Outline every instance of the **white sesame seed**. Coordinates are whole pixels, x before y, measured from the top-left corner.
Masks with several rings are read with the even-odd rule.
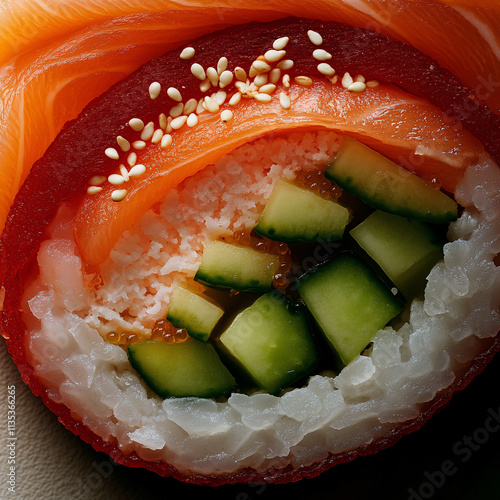
[[[254,98],[259,102],[262,103],[267,103],[271,102],[272,98],[269,94],[259,93],[257,93]]]
[[[181,128],[186,122],[187,120],[187,116],[185,115],[183,115],[176,118],[174,118],[170,124],[173,130],[177,130]]]
[[[366,83],[366,80],[364,76],[360,74],[356,75],[353,80],[355,81],[353,82],[359,82]]]
[[[366,82],[366,86],[370,88],[374,88],[379,86],[381,84],[378,81],[374,80],[370,80]]]
[[[180,58],[185,60],[190,59],[195,55],[195,49],[192,47],[187,47],[183,49],[180,55]]]
[[[166,128],[167,124],[167,118],[165,114],[163,113],[162,112],[159,116],[159,122],[160,128],[164,130]]]
[[[352,92],[360,93],[365,91],[366,89],[366,84],[363,82],[353,82],[352,84],[348,86],[348,90]]]
[[[278,68],[282,70],[285,70],[290,69],[293,67],[294,63],[291,59],[287,59],[280,61],[277,65]]]
[[[137,177],[145,173],[146,172],[146,168],[144,165],[140,164],[139,164],[137,165],[136,165],[130,170],[129,175],[131,177]]]
[[[169,134],[165,134],[162,138],[161,143],[160,145],[161,149],[165,149],[169,147],[172,143],[172,136]]]
[[[108,178],[108,182],[113,185],[120,185],[124,183],[125,181],[124,177],[122,175],[116,174],[111,174]]]
[[[259,73],[263,73],[268,72],[272,69],[270,65],[264,61],[260,60],[256,60],[252,63],[252,67]]]
[[[262,86],[258,89],[259,93],[270,94],[276,89],[276,85],[271,83]]]
[[[278,68],[273,68],[269,74],[269,80],[270,82],[275,84],[280,80],[281,76],[281,70]]]
[[[144,122],[140,119],[136,118],[132,118],[129,122],[129,126],[135,131],[139,132],[140,131],[144,128]]]
[[[201,98],[198,102],[197,107],[195,111],[198,115],[204,112],[205,110],[204,105],[203,107],[204,102],[204,98]]]
[[[177,89],[173,87],[169,87],[167,91],[168,96],[172,99],[176,101],[180,102],[182,101],[182,97],[180,91]]]
[[[221,112],[221,121],[225,122],[224,123],[228,122],[233,118],[233,114],[231,110],[226,109]]]
[[[198,124],[199,118],[198,120],[198,116],[194,113],[191,113],[188,117],[186,123],[188,127],[193,127]]]
[[[137,160],[137,155],[135,152],[131,152],[133,153],[130,153],[127,159],[127,162],[130,167],[132,167],[136,164]]]
[[[276,50],[281,50],[285,48],[289,40],[289,38],[287,37],[283,37],[276,39],[273,43],[273,48]]]
[[[89,186],[87,189],[87,194],[92,195],[96,194],[102,191],[103,189],[102,187],[96,186]]]
[[[119,159],[119,154],[115,148],[108,148],[105,150],[105,154],[108,158],[112,159],[117,160]]]
[[[209,79],[207,78],[202,82],[200,83],[199,87],[201,92],[205,92],[209,90],[211,87],[211,83]]]
[[[353,78],[351,76],[347,71],[342,78],[342,86],[347,89],[353,82]]]
[[[283,109],[290,109],[291,105],[290,99],[288,95],[283,92],[281,92],[279,97],[280,99],[280,104]]]
[[[117,136],[117,143],[123,152],[127,152],[129,151],[131,147],[129,141],[123,137],[121,136]]]
[[[149,122],[144,128],[142,132],[141,133],[140,137],[142,141],[148,141],[153,136],[155,128],[153,122]]]
[[[208,96],[206,96],[204,100],[204,106],[206,110],[212,113],[217,113],[219,110],[219,106],[217,102],[215,100]]]
[[[241,100],[242,95],[241,92],[236,92],[230,99],[228,103],[230,106],[234,106],[238,104]]]
[[[295,82],[299,84],[300,85],[305,86],[307,87],[312,86],[313,82],[311,78],[306,76],[302,76],[302,75],[294,78]]]
[[[127,168],[124,166],[126,165],[121,164],[119,167],[120,173],[126,183],[129,179],[129,174]]]
[[[144,141],[140,140],[132,143],[133,148],[139,150],[145,149],[146,145],[146,144]]]
[[[332,57],[332,55],[326,51],[322,49],[317,49],[313,51],[313,55],[314,59],[321,61],[323,61],[330,60]]]
[[[184,114],[189,114],[195,111],[198,103],[197,99],[191,98],[185,103],[184,108]]]
[[[171,133],[172,131],[171,123],[173,119],[171,116],[168,116],[167,119],[167,126],[165,130],[166,133]]]
[[[307,34],[310,40],[313,44],[318,46],[322,44],[323,42],[322,36],[318,33],[312,30],[308,30]]]
[[[206,74],[208,78],[212,85],[213,86],[217,86],[219,83],[219,75],[214,67],[210,67],[206,69]]]
[[[149,89],[149,94],[151,99],[154,100],[158,97],[161,91],[161,84],[158,82],[154,82],[150,84]]]
[[[191,73],[197,78],[202,81],[206,79],[206,74],[204,69],[199,63],[195,63],[191,65]]]
[[[255,76],[253,83],[257,88],[267,84],[268,80],[268,74],[266,73],[262,73]]]
[[[224,103],[227,97],[227,93],[225,91],[221,90],[211,96],[219,105],[225,104]]]
[[[217,67],[217,73],[220,75],[227,69],[228,65],[228,59],[225,57],[221,57],[218,62]]]
[[[318,71],[322,74],[328,76],[332,76],[335,74],[335,70],[330,64],[326,63],[319,63],[317,67]]]
[[[104,183],[107,179],[105,176],[97,175],[92,177],[91,177],[89,181],[89,184],[93,186],[98,186]]]
[[[111,195],[112,200],[116,202],[120,202],[121,201],[125,198],[127,194],[127,190],[125,189],[121,189],[119,190],[114,190]]]
[[[233,76],[234,76],[232,72],[228,70],[226,70],[221,73],[219,80],[219,84],[220,88],[223,88],[229,85],[233,80]]]
[[[265,59],[270,62],[274,62],[278,61],[283,58],[286,54],[286,51],[282,50],[268,50],[264,55]]]
[[[290,76],[289,74],[285,74],[282,79],[282,81],[283,85],[287,88],[290,87]]]
[[[183,114],[184,110],[184,104],[181,102],[174,106],[170,109],[169,114],[172,118],[175,118]]]
[[[156,129],[151,139],[151,142],[154,144],[158,144],[161,140],[163,136],[164,133],[162,129],[160,128],[161,129]]]
[[[237,80],[245,82],[247,78],[247,74],[245,70],[244,69],[240,67],[236,67],[234,71],[234,75],[235,74]]]

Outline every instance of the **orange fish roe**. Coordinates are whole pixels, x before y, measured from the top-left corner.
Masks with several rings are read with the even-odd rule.
[[[338,200],[342,193],[342,189],[338,186],[326,178],[323,170],[307,171],[299,171],[296,177],[296,183],[301,186],[310,190],[316,194],[326,199]]]
[[[157,340],[161,340],[169,344],[176,342],[184,342],[190,339],[190,338],[186,330],[181,328],[177,328],[165,319],[159,319],[156,323],[152,330],[151,338]]]

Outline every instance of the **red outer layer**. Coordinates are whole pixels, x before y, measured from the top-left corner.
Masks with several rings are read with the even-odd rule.
[[[179,81],[190,82],[189,65],[181,64],[176,51],[149,63],[91,103],[77,120],[67,125],[40,161],[36,163],[14,202],[0,244],[0,290],[6,290],[0,326],[11,354],[25,381],[67,428],[100,451],[107,453],[118,463],[134,467],[143,467],[164,476],[172,476],[186,482],[214,485],[229,483],[265,481],[283,483],[314,476],[335,465],[389,447],[404,435],[419,429],[434,413],[448,403],[453,393],[464,388],[489,362],[500,349],[500,337],[496,339],[486,351],[475,359],[473,363],[453,385],[423,408],[420,416],[397,427],[382,439],[353,451],[332,456],[311,466],[295,470],[291,467],[269,470],[262,473],[250,470],[223,476],[183,475],[167,464],[146,462],[135,455],[124,456],[114,442],[105,442],[77,420],[64,405],[54,403],[48,396],[47,390],[37,378],[26,357],[25,340],[25,326],[21,318],[20,304],[25,280],[46,228],[61,202],[74,198],[83,192],[88,178],[95,174],[109,172],[114,164],[94,157],[94,151],[102,151],[113,142],[117,134],[128,135],[124,123],[139,110],[141,117],[155,119],[159,109],[168,109],[173,103],[163,93],[155,102],[145,98],[150,81],[160,78],[164,85],[173,86]],[[317,74],[310,56],[310,45],[304,35],[309,28],[320,31],[329,47],[336,47],[332,57],[339,75],[346,71],[365,74],[369,78],[398,84],[409,92],[426,98],[454,117],[462,118],[464,126],[477,136],[496,160],[500,162],[500,120],[474,96],[473,91],[461,85],[451,73],[413,48],[369,31],[344,25],[308,20],[293,20],[287,19],[269,24],[261,23],[235,27],[215,35],[207,36],[192,44],[208,65],[215,65],[221,53],[226,55],[233,65],[249,66],[253,59],[269,47],[274,39],[289,34],[295,34],[287,50],[303,73]],[[184,89],[183,93],[196,98],[198,89]]]

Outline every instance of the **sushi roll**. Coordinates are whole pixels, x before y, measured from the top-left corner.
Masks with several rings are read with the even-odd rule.
[[[484,368],[498,350],[500,273],[497,269],[499,197],[499,118],[449,72],[420,52],[374,32],[332,22],[288,19],[235,27],[200,38],[151,61],[93,101],[75,121],[67,124],[28,176],[12,206],[1,240],[2,330],[13,358],[30,386],[69,429],[121,464],[144,468],[185,481],[212,485],[259,481],[282,483],[313,476],[334,465],[385,448],[419,427]],[[395,59],[412,60],[403,73]]]

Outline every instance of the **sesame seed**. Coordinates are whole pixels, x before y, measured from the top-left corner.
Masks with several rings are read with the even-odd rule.
[[[275,84],[280,80],[281,76],[281,70],[278,68],[273,68],[269,74],[269,80],[270,82]]]
[[[108,182],[113,185],[120,185],[124,183],[125,181],[124,177],[122,175],[116,174],[111,174],[108,178]]]
[[[119,158],[119,154],[115,148],[108,148],[105,150],[105,154],[108,158],[118,160]]]
[[[123,152],[127,152],[129,151],[131,147],[129,141],[125,139],[125,138],[121,136],[117,136],[117,143]]]
[[[334,75],[336,76],[330,77],[328,79],[332,84],[336,84],[339,79],[338,75]]]
[[[130,170],[129,175],[131,177],[137,177],[145,173],[146,169],[146,168],[144,165],[140,164],[137,165],[136,165]]]
[[[366,84],[363,82],[353,82],[352,84],[348,86],[348,90],[352,92],[360,93],[366,90]]]
[[[225,123],[230,121],[233,117],[233,114],[231,110],[226,109],[221,112],[221,121]]]
[[[322,63],[318,64],[317,68],[320,73],[327,76],[332,76],[335,74],[335,70],[332,66],[327,63]]]
[[[95,176],[94,176],[89,180],[89,184],[93,186],[98,186],[104,183],[107,179],[105,176],[97,175]]]
[[[217,86],[219,83],[219,75],[214,67],[210,67],[206,69],[206,74],[208,78],[212,85],[213,86]]]
[[[175,118],[181,115],[184,111],[184,104],[181,102],[174,106],[170,109],[169,114],[172,118]]]
[[[378,81],[374,80],[370,80],[366,82],[366,86],[370,88],[374,88],[379,86],[380,85]]]
[[[199,87],[201,92],[205,92],[209,90],[211,87],[211,83],[209,79],[207,78],[202,82],[200,83]]]
[[[230,99],[228,103],[230,106],[234,106],[238,104],[241,100],[242,95],[241,92],[236,92]]]
[[[166,133],[171,133],[172,131],[171,123],[173,119],[171,116],[168,116],[167,119],[167,126],[165,130]]]
[[[195,111],[198,103],[197,99],[192,98],[188,100],[184,106],[184,114],[189,114]]]
[[[289,37],[283,37],[276,39],[273,43],[273,48],[276,50],[281,50],[285,48],[288,43],[289,39]]]
[[[172,136],[169,134],[165,134],[162,138],[161,143],[160,145],[161,149],[165,149],[169,147],[172,143]]]
[[[211,96],[217,103],[217,104],[222,105],[225,101],[227,97],[227,93],[225,91],[221,90]]]
[[[159,122],[160,128],[164,130],[166,128],[167,124],[167,118],[165,114],[163,113],[162,112],[159,116]]]
[[[259,93],[270,94],[276,89],[276,85],[272,84],[267,84],[262,86],[258,89]]]
[[[313,55],[314,59],[321,61],[323,61],[330,60],[332,57],[332,55],[326,51],[322,49],[317,49],[313,51]]]
[[[294,66],[294,62],[290,59],[286,59],[281,61],[277,64],[277,67],[282,70],[285,70],[290,69]]]
[[[119,168],[121,176],[123,177],[125,182],[127,182],[129,179],[129,174],[127,168],[124,166],[126,165],[121,164]]]
[[[151,99],[154,100],[158,97],[161,91],[161,84],[158,82],[154,82],[150,84],[149,89],[149,94]]]
[[[219,106],[217,102],[215,100],[208,96],[206,96],[204,100],[204,106],[206,110],[212,113],[217,113],[219,110]]]
[[[258,88],[268,83],[268,74],[264,73],[262,73],[255,76],[253,84]]]
[[[205,110],[204,106],[203,108],[204,98],[201,98],[198,102],[197,107],[195,111],[198,114],[200,114],[204,112]]]
[[[300,85],[305,86],[307,87],[312,86],[313,82],[311,78],[306,76],[298,76],[294,78],[295,82],[299,84]]]
[[[177,130],[181,128],[186,122],[187,120],[187,116],[185,115],[183,115],[176,118],[174,118],[170,124],[173,130]]]
[[[217,67],[217,72],[219,75],[221,74],[227,69],[228,65],[228,59],[225,57],[221,57],[218,62]]]
[[[139,150],[145,149],[146,145],[146,144],[144,141],[140,140],[132,143],[133,148]]]
[[[180,102],[182,101],[182,97],[180,91],[177,89],[173,87],[169,87],[167,91],[168,96],[172,99],[176,101]]]
[[[237,80],[245,82],[247,78],[247,76],[246,72],[243,68],[239,67],[236,67],[234,71],[234,73],[236,77]]]
[[[127,190],[125,189],[121,189],[119,190],[114,190],[111,195],[112,200],[116,202],[120,202],[121,201],[125,198],[127,194]]]
[[[130,153],[127,159],[127,162],[130,167],[132,167],[136,164],[137,160],[137,155],[135,152],[131,152],[133,153]]]
[[[265,59],[270,62],[274,62],[278,61],[283,58],[286,54],[286,51],[282,50],[268,50],[264,55]]]
[[[219,84],[220,88],[223,88],[229,85],[233,80],[233,73],[230,71],[226,70],[221,73],[219,80]]]
[[[281,92],[279,97],[280,99],[280,104],[283,109],[290,109],[291,105],[290,99],[288,95],[283,92]]]
[[[282,82],[285,87],[290,87],[290,76],[289,74],[285,74],[282,79]]]
[[[103,189],[102,187],[96,186],[89,186],[87,189],[87,194],[92,195],[96,194],[102,191]]]
[[[191,73],[197,78],[202,81],[206,79],[206,74],[204,68],[198,63],[194,63],[191,67]]]
[[[187,47],[183,49],[180,55],[180,58],[185,60],[190,59],[195,55],[195,49],[192,47]]]
[[[254,98],[259,102],[262,103],[267,103],[271,102],[272,98],[269,94],[261,93],[257,93]]]
[[[359,74],[354,77],[354,82],[359,82],[366,83],[366,80],[364,76],[360,74]]]
[[[312,30],[308,30],[307,34],[310,40],[313,44],[318,46],[322,44],[323,42],[322,36],[318,33]]]
[[[272,69],[270,65],[266,62],[261,60],[257,60],[252,63],[252,66],[257,72],[262,73],[268,72]]]
[[[347,89],[353,82],[353,78],[351,76],[347,71],[342,78],[342,86]]]
[[[140,119],[136,118],[132,118],[129,122],[129,126],[135,131],[137,132],[141,131],[144,127],[144,122]]]
[[[199,118],[198,120],[198,116],[194,113],[191,113],[188,117],[186,123],[188,127],[193,127],[198,124]]]
[[[156,130],[155,131],[152,137],[151,142],[154,144],[158,144],[161,140],[163,136],[164,133],[162,129],[161,128]]]
[[[153,136],[155,128],[153,122],[149,122],[144,128],[142,132],[140,137],[142,141],[148,141]]]

